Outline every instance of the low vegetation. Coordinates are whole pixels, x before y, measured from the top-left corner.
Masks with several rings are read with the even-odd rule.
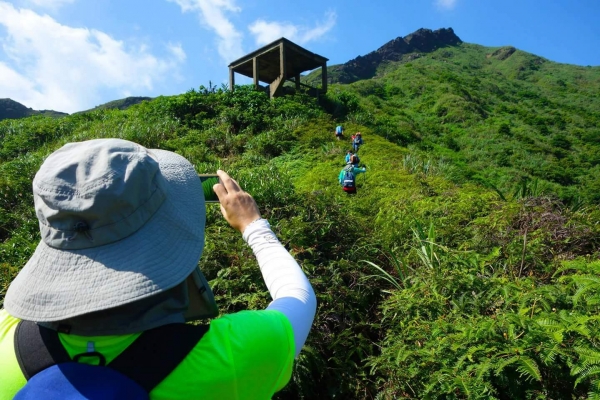
[[[233,91],[201,87],[178,96],[160,97],[123,110],[101,110],[55,119],[40,117],[0,121],[0,302],[9,283],[34,250],[39,238],[30,187],[34,174],[45,157],[64,143],[103,137],[117,137],[183,154],[204,174],[221,168],[231,173],[254,196],[282,242],[300,262],[318,294],[319,310],[309,339],[295,366],[292,382],[275,398],[316,398],[569,399],[600,398],[600,204],[600,134],[598,130],[600,69],[560,65],[518,51],[510,53],[464,44],[455,48],[444,48],[408,63],[384,66],[376,78],[347,85],[333,85],[320,102],[301,94],[270,100],[263,94],[242,86]],[[218,207],[207,206],[207,239],[201,265],[210,281],[223,313],[267,306],[269,298],[250,250],[221,217]],[[361,131],[366,142],[359,152],[368,172],[358,177],[358,195],[346,196],[336,182],[349,141],[335,141],[334,126],[342,121],[347,133]]]

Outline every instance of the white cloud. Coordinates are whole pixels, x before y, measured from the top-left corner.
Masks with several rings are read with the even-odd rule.
[[[436,0],[435,3],[438,8],[446,10],[450,10],[454,8],[457,0]]]
[[[201,21],[208,29],[213,31],[217,36],[217,46],[219,54],[226,62],[230,62],[240,57],[244,54],[241,43],[242,35],[227,17],[227,13],[238,13],[242,10],[236,5],[235,0],[167,0],[178,4],[181,8],[183,12],[198,12]]]
[[[230,18],[232,14],[239,14],[243,10],[236,4],[236,0],[166,0],[180,6],[182,12],[196,12],[204,26],[216,34],[218,52],[221,58],[228,63],[233,61],[244,55],[242,44],[243,35],[236,27]],[[301,44],[316,40],[332,29],[335,24],[337,16],[332,12],[328,12],[324,21],[311,28],[284,22],[270,22],[263,20],[258,20],[251,24],[248,28],[255,39],[257,45],[267,44],[281,37],[285,37]]]
[[[257,45],[263,45],[269,43],[282,37],[285,37],[291,40],[297,35],[298,29],[297,27],[289,23],[271,22],[267,22],[263,20],[258,20],[248,27],[250,31],[255,37],[255,41]]]
[[[180,44],[175,44],[169,43],[167,47],[169,51],[175,58],[177,60],[180,62],[184,62],[186,60],[187,56]]]
[[[250,32],[254,35],[256,44],[261,45],[267,44],[282,37],[284,37],[300,44],[304,44],[316,40],[332,29],[336,23],[337,15],[333,12],[328,12],[324,21],[317,24],[315,27],[311,28],[299,25],[294,25],[290,23],[273,22],[269,22],[262,20],[257,20],[249,26]]]
[[[4,63],[0,62],[0,92],[2,97],[8,97],[15,100],[19,99],[25,106],[34,108],[31,104],[42,104],[44,96],[38,91],[36,91],[34,83],[29,80],[12,69]],[[47,108],[51,108],[49,107],[38,107],[38,109]],[[20,99],[19,94],[23,94]]]
[[[145,46],[131,47],[101,31],[90,29],[69,27],[61,24],[49,16],[42,16],[30,10],[18,9],[4,1],[0,1],[0,25],[6,29],[6,36],[0,38],[6,61],[0,64],[0,93],[34,109],[53,109],[58,111],[73,112],[92,107],[100,100],[100,92],[108,91],[119,97],[134,92],[145,94],[152,90],[155,84],[176,74],[177,68],[185,59],[185,54],[179,44],[167,46],[170,56],[161,59],[151,54]]]

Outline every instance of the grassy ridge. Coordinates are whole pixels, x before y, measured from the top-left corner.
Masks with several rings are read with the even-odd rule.
[[[55,120],[38,117],[0,123],[0,298],[39,240],[30,191],[31,179],[45,157],[66,142],[103,137],[121,137],[149,147],[175,151],[187,157],[202,174],[222,168],[231,173],[255,198],[281,240],[301,263],[316,291],[320,308],[307,346],[296,363],[293,380],[277,398],[585,398],[599,395],[598,298],[600,207],[578,179],[595,179],[581,154],[594,151],[596,144],[575,138],[574,129],[593,137],[594,97],[577,105],[577,91],[565,95],[546,89],[536,89],[560,105],[559,116],[565,119],[565,133],[552,124],[546,137],[525,118],[549,118],[556,106],[531,109],[539,99],[517,91],[532,88],[531,76],[478,75],[493,57],[477,46],[468,45],[447,56],[437,52],[386,72],[381,78],[334,87],[322,103],[300,95],[268,100],[265,95],[240,86],[235,92],[202,90],[145,102],[124,110],[101,110]],[[249,249],[221,217],[217,206],[207,207],[207,239],[201,265],[213,287],[222,313],[265,306],[269,299]],[[359,154],[369,170],[358,178],[358,195],[351,197],[343,193],[336,182],[349,143],[334,140],[333,127],[342,120],[347,132],[361,131],[366,141]],[[540,160],[572,160],[563,167],[576,179],[573,184],[555,182],[521,169]],[[523,143],[525,133],[540,145],[562,133],[571,145],[550,146],[551,153],[537,153]],[[498,146],[513,150],[505,164],[499,165]],[[484,67],[468,64],[481,55]],[[511,114],[502,107],[514,107],[517,113]],[[589,77],[584,79],[593,88],[596,83]],[[493,84],[504,94],[494,94]],[[584,87],[579,96],[589,96]]]
[[[431,155],[447,159],[458,167],[457,181],[472,180],[508,194],[524,181],[537,181],[538,193],[554,193],[567,202],[599,202],[600,184],[600,67],[581,67],[554,63],[522,51],[504,48],[490,48],[469,44],[444,48],[411,61],[381,65],[376,78],[342,86],[333,85],[331,91],[352,110],[357,122],[369,125],[379,134],[404,146],[413,146]]]

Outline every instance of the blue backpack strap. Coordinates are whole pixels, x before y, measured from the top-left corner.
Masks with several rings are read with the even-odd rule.
[[[190,325],[181,323],[161,326],[144,332],[126,349],[110,363],[106,366],[117,371],[134,381],[144,388],[148,393],[170,374],[197,344],[208,330],[210,325]],[[53,365],[72,361],[67,352],[62,345],[56,331],[38,325],[30,321],[20,321],[17,327],[14,339],[16,356],[23,373],[28,380],[38,373]],[[97,352],[89,356],[100,356],[102,365],[103,356]],[[74,358],[85,357],[88,353],[84,353]]]

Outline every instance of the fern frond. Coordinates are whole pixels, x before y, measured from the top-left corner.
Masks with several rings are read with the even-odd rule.
[[[574,305],[578,304],[582,298],[587,301],[591,300],[596,302],[599,295],[600,283],[600,277],[593,275],[576,275],[571,277],[571,281],[578,287],[577,291],[573,294],[572,298]]]
[[[578,386],[577,385],[591,376],[600,376],[600,366],[596,365],[588,368],[585,368],[578,373],[577,373],[573,371],[572,374],[575,375],[579,375],[575,382],[575,386]]]
[[[495,374],[497,375],[504,370],[507,366],[512,364],[518,362],[519,358],[518,356],[514,356],[500,362],[495,368]]]
[[[493,366],[493,361],[492,363],[491,359],[486,359],[483,363],[479,364],[478,368],[477,369],[476,376],[478,380],[482,380],[483,378]]]
[[[563,342],[564,338],[563,332],[561,331],[552,332],[552,333],[550,336],[550,337],[556,344],[560,344]]]
[[[522,378],[524,375],[526,380],[532,380],[541,381],[542,377],[539,368],[537,364],[534,360],[529,357],[524,356],[519,358],[518,362],[519,366],[518,365],[517,370]]]
[[[564,330],[563,326],[557,321],[545,318],[541,318],[543,319],[537,319],[535,322],[542,327],[545,331],[550,332],[554,332]]]
[[[600,400],[600,380],[595,380],[591,382],[590,386],[590,390],[588,393],[588,399],[591,400]]]
[[[454,382],[458,389],[464,394],[466,398],[471,398],[471,392],[469,389],[468,385],[467,385],[462,377],[459,376],[455,378]]]
[[[580,359],[582,359],[591,364],[600,364],[600,351],[592,348],[580,346],[575,346],[574,349]]]
[[[557,356],[561,354],[560,343],[556,343],[550,348],[546,348],[542,347],[542,349],[539,354],[539,356],[544,365],[550,365],[554,363],[556,359]]]
[[[590,330],[586,325],[582,324],[575,324],[571,327],[570,327],[569,331],[578,333],[582,336],[588,339],[592,339]]]

